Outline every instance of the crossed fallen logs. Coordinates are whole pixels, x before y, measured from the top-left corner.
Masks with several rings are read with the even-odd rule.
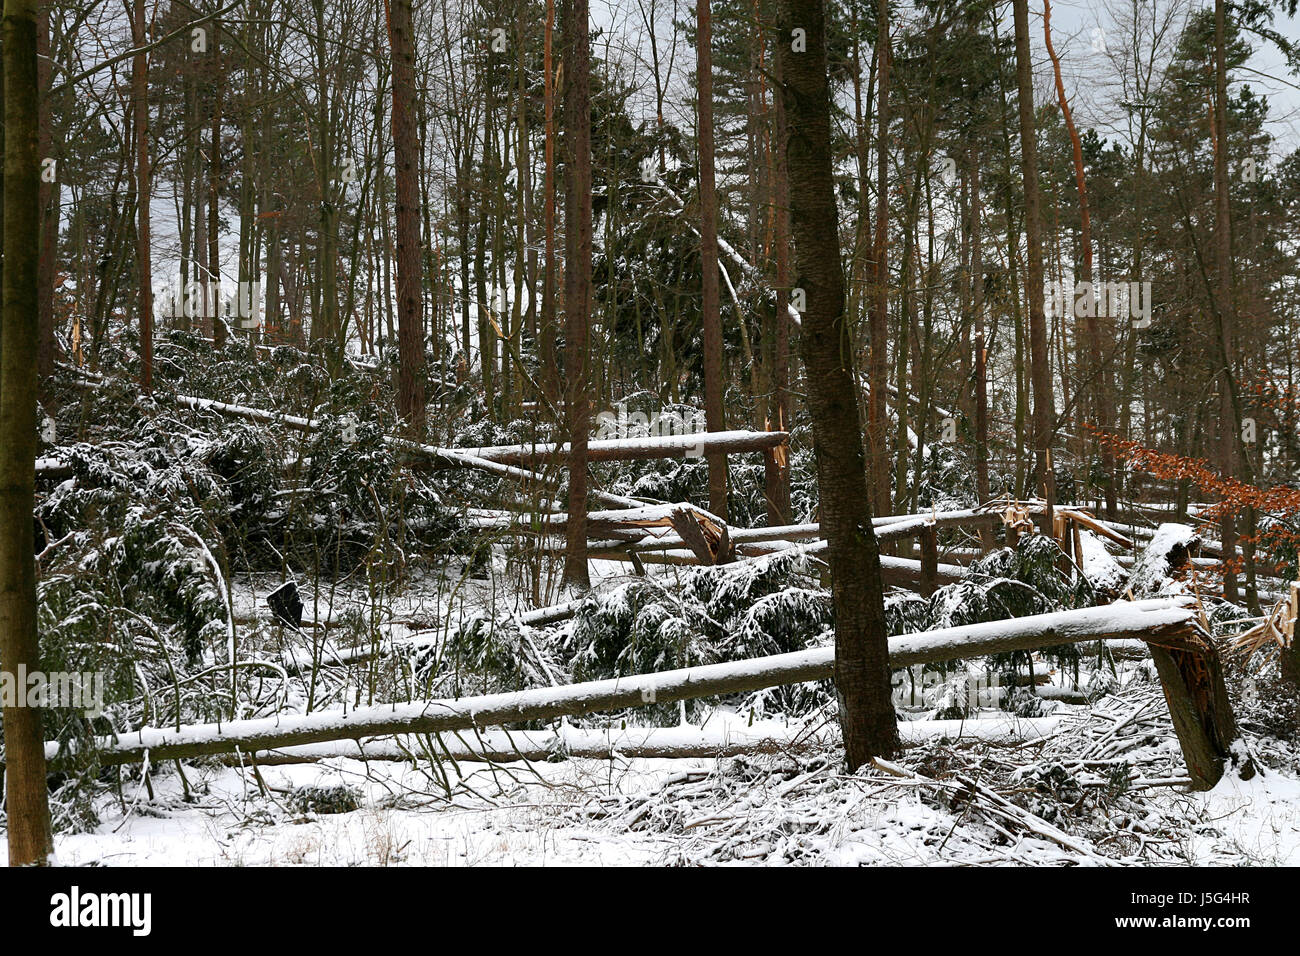
[[[401,734],[438,734],[627,709],[644,705],[749,692],[769,687],[832,678],[834,647],[822,647],[793,653],[511,693],[392,704],[317,713],[164,728],[145,727],[117,736],[98,738],[94,745],[99,763],[106,765],[239,753],[248,754],[338,740],[357,740]],[[1207,790],[1219,780],[1227,763],[1246,751],[1236,745],[1237,729],[1227,699],[1218,652],[1200,623],[1195,603],[1187,597],[1130,602],[905,635],[889,639],[890,664],[893,668],[1057,645],[1123,638],[1139,638],[1151,648],[1193,787]],[[47,758],[56,767],[66,755],[55,742],[47,745]],[[1238,768],[1245,776],[1254,771],[1248,765]]]

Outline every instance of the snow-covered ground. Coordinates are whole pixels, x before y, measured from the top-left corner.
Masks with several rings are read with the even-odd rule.
[[[1210,793],[1189,793],[1177,780],[1178,751],[1149,700],[1111,700],[1094,716],[1076,713],[1068,720],[1001,721],[999,733],[981,733],[984,722],[926,722],[907,728],[908,750],[899,762],[848,776],[839,769],[837,748],[721,759],[571,759],[555,762],[424,764],[331,758],[320,763],[265,767],[188,766],[183,779],[170,765],[155,769],[151,796],[135,770],[118,795],[106,792],[97,799],[98,825],[90,832],[60,836],[56,856],[63,865],[604,865],[735,863],[842,865],[1103,865],[1107,864],[1300,865],[1300,781],[1269,770],[1244,781],[1232,772]],[[1069,753],[1100,752],[1120,738],[1124,718],[1135,714],[1137,748],[1083,765]],[[1121,787],[1106,779],[1118,765],[1129,782]]]
[[[833,715],[821,712],[790,722],[715,709],[696,727],[655,729],[658,744],[762,742],[762,746],[734,746],[730,757],[627,757],[648,728],[610,728],[614,756],[504,761],[380,759],[398,754],[439,752],[404,740],[365,745],[370,760],[357,759],[354,743],[324,744],[309,763],[230,766],[215,762],[158,765],[146,783],[138,764],[123,769],[121,789],[103,785],[95,792],[93,825],[57,836],[57,862],[70,866],[331,865],[681,865],[755,863],[771,865],[1300,865],[1300,751],[1252,728],[1246,738],[1261,771],[1248,780],[1231,771],[1211,793],[1191,793],[1162,695],[1146,660],[1119,659],[1118,666],[1074,679],[1043,661],[1034,666],[1041,683],[1033,695],[1024,687],[976,689],[969,720],[929,720],[944,693],[960,704],[975,673],[958,672],[920,701],[901,701],[903,757],[850,775],[842,771]],[[249,650],[295,663],[310,661],[315,641],[343,649],[445,636],[449,617],[478,612],[500,619],[524,608],[521,598],[486,578],[466,577],[453,592],[425,581],[379,600],[355,583],[304,590],[305,619],[331,625],[327,637],[279,637],[271,643],[265,596],[279,580],[241,576],[233,581],[232,606],[245,640],[267,640]],[[249,702],[243,717],[327,712],[366,703],[360,676],[341,668],[315,682],[313,699],[270,692]],[[551,734],[571,752],[600,750],[599,723]],[[496,754],[548,736],[484,734]],[[1090,569],[1108,564],[1104,546],[1085,537],[1083,561]],[[598,578],[608,587],[626,577],[625,567],[601,564]],[[412,693],[394,669],[380,691]],[[466,748],[446,742],[460,758]]]

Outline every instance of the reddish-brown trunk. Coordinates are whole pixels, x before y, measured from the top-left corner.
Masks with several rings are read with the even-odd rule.
[[[416,95],[411,0],[392,0],[388,5],[388,28],[392,61],[392,128],[395,160],[397,300],[399,365],[398,372],[398,409],[413,437],[423,436],[425,422],[424,365],[422,302],[423,273],[419,229],[418,141],[413,110]]]

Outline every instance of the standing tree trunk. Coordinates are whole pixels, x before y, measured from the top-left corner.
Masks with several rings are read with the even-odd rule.
[[[57,245],[60,217],[59,165],[55,163],[49,183],[42,174],[40,186],[41,228],[41,251],[38,266],[39,350],[38,371],[42,385],[42,401],[49,403],[53,398],[45,390],[47,381],[54,372],[56,356],[54,305],[54,288],[56,279]],[[38,12],[38,59],[39,121],[38,148],[41,161],[56,159],[53,139],[52,108],[49,95],[51,68],[50,53],[49,4],[42,4]]]
[[[413,437],[422,436],[425,425],[424,358],[421,290],[423,282],[419,229],[418,143],[413,112],[416,95],[411,0],[390,0],[388,25],[392,65],[392,127],[395,161],[398,335],[399,360],[398,379],[398,409]]]
[[[2,32],[5,142],[4,163],[3,283],[0,319],[4,343],[0,352],[0,484],[0,664],[16,687],[18,670],[40,670],[32,510],[35,488],[38,323],[37,272],[40,232],[38,130],[37,43],[35,0],[5,0]],[[5,706],[2,714],[6,745],[5,791],[10,865],[48,865],[53,852],[41,711],[38,707]]]
[[[717,230],[717,200],[715,180],[712,86],[711,16],[709,0],[697,0],[697,32],[698,133],[700,204],[700,248],[702,275],[702,296],[703,360],[706,427],[708,431],[725,431],[722,378],[722,330],[721,325]],[[725,520],[727,516],[727,459],[725,455],[712,454],[707,457],[709,478],[709,511]]]
[[[214,71],[212,112],[211,116],[208,197],[207,213],[208,273],[214,288],[212,296],[212,321],[214,349],[221,349],[225,345],[227,329],[222,313],[220,289],[221,281],[220,246],[220,187],[222,171],[221,144],[221,133],[224,87],[223,64],[220,55],[220,22],[214,20],[212,26],[212,58]]]
[[[970,151],[970,226],[969,233],[972,289],[971,294],[974,323],[975,423],[976,458],[976,494],[978,503],[988,502],[990,496],[989,473],[989,456],[987,346],[984,311],[984,282],[982,253],[981,208],[978,147],[972,147]],[[992,529],[986,527],[981,529],[981,538],[985,551],[990,550],[994,544]]]
[[[1091,220],[1081,142],[1065,92],[1060,62],[1052,43],[1050,0],[1044,0],[1044,31],[1047,50],[1052,61],[1058,101],[1071,143],[1081,221],[1080,240],[1081,244],[1080,281],[1088,284],[1088,307],[1085,312],[1088,364],[1079,377],[1091,395],[1092,415],[1095,423],[1102,432],[1109,432],[1111,424],[1110,401],[1104,386],[1102,363],[1101,335],[1093,288],[1093,258]],[[1104,489],[1107,516],[1114,517],[1117,504],[1114,482],[1110,479],[1114,472],[1114,455],[1107,444],[1101,448],[1102,468],[1106,481]],[[1081,411],[1085,403],[1078,401]]]
[[[555,99],[555,71],[553,59],[554,0],[547,0],[544,36],[544,122],[545,128],[543,193],[544,217],[544,257],[540,339],[541,377],[539,384],[547,401],[556,405],[559,401],[558,364],[556,342],[555,290],[556,263],[554,251],[555,241]]]
[[[818,475],[822,530],[826,534],[835,612],[836,644],[835,679],[848,769],[855,770],[876,755],[893,754],[900,746],[892,701],[878,544],[874,533],[856,390],[851,363],[851,341],[846,321],[844,272],[840,254],[830,138],[830,103],[823,0],[781,0],[779,44],[787,127],[786,150],[797,273],[807,298],[801,337]],[[807,48],[795,49],[791,41],[794,29],[803,30]]]
[[[133,27],[133,44],[141,51],[132,58],[132,98],[136,145],[137,203],[137,246],[136,250],[138,285],[139,331],[141,348],[140,386],[146,394],[152,391],[153,344],[152,281],[150,226],[150,206],[151,188],[149,154],[148,109],[148,54],[142,50],[147,42],[146,0],[135,0]]]
[[[586,554],[587,456],[591,410],[589,391],[589,323],[591,308],[592,229],[590,106],[589,102],[590,48],[587,0],[564,0],[561,8],[565,73],[563,97],[565,166],[565,239],[566,247],[564,289],[566,348],[566,412],[570,445],[567,532],[564,583],[586,590],[590,585]]]
[[[789,430],[791,419],[789,382],[790,372],[790,356],[789,341],[790,319],[788,312],[790,296],[789,203],[788,177],[783,145],[787,136],[783,97],[777,93],[773,102],[774,131],[777,147],[773,149],[773,206],[776,283],[773,358],[769,382],[770,394],[767,428],[782,431]],[[789,447],[775,449],[765,456],[765,478],[768,524],[776,526],[792,523],[793,519],[791,505]],[[778,87],[783,82],[778,58],[775,77]]]
[[[868,314],[869,351],[868,358],[868,406],[867,427],[873,500],[876,513],[887,514],[891,503],[887,441],[886,401],[885,396],[888,374],[888,174],[889,78],[891,59],[888,0],[879,0],[877,19],[877,68],[878,72],[876,208],[872,257],[872,296]]]
[[[1231,220],[1228,177],[1226,45],[1226,23],[1225,0],[1215,0],[1214,180],[1216,204],[1215,231],[1215,263],[1217,276],[1218,356],[1221,368],[1218,386],[1220,405],[1219,428],[1221,464],[1224,475],[1241,477],[1249,481],[1249,457],[1239,445],[1241,441],[1241,413],[1234,375],[1235,347],[1235,310],[1231,250]],[[1223,597],[1230,602],[1238,601],[1238,583],[1231,562],[1236,552],[1238,538],[1235,517],[1231,511],[1225,510],[1221,522],[1221,540],[1225,561],[1223,580]],[[1248,597],[1258,614],[1258,598],[1251,593]]]
[[[1055,499],[1055,485],[1050,450],[1052,423],[1054,415],[1044,303],[1044,271],[1041,240],[1041,215],[1029,35],[1027,0],[1013,0],[1022,168],[1025,199],[1025,231],[1027,250],[1026,293],[1029,305],[1030,379],[1032,398],[1032,429],[1036,469],[1042,481],[1046,503],[1045,525],[1051,529]]]

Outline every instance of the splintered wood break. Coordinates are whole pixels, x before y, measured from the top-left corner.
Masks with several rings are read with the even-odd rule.
[[[735,560],[734,549],[730,541],[727,526],[706,513],[678,505],[671,513],[670,524],[703,565],[714,565],[728,563]]]

